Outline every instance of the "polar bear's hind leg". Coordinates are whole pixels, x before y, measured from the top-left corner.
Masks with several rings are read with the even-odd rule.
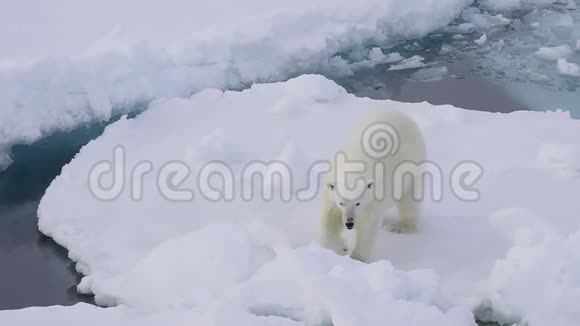
[[[393,224],[389,226],[389,231],[396,233],[409,233],[413,232],[417,230],[417,223],[420,212],[420,203],[413,198],[413,194],[414,193],[410,192],[403,197],[399,202],[399,214],[398,212],[399,217],[397,221]]]

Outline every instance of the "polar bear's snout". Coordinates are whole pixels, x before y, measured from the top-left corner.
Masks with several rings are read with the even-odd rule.
[[[345,224],[346,228],[350,230],[351,229],[354,227],[354,217],[348,217],[346,220]]]

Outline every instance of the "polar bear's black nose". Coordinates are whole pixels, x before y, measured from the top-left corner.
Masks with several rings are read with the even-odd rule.
[[[345,223],[346,228],[350,230],[351,229],[354,227],[354,223],[352,222],[349,222]]]

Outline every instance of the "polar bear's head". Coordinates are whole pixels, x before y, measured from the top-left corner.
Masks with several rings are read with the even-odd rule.
[[[326,185],[332,193],[332,196],[336,205],[341,210],[342,221],[347,229],[353,229],[358,219],[369,203],[373,199],[371,190],[374,184],[373,180],[361,180],[362,182],[354,187],[347,187],[342,183],[331,182]]]

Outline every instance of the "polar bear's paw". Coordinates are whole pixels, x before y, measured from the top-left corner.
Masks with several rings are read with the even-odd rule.
[[[397,222],[387,226],[388,231],[395,233],[401,234],[404,233],[413,233],[417,231],[417,225],[414,223],[410,221],[397,221]]]

